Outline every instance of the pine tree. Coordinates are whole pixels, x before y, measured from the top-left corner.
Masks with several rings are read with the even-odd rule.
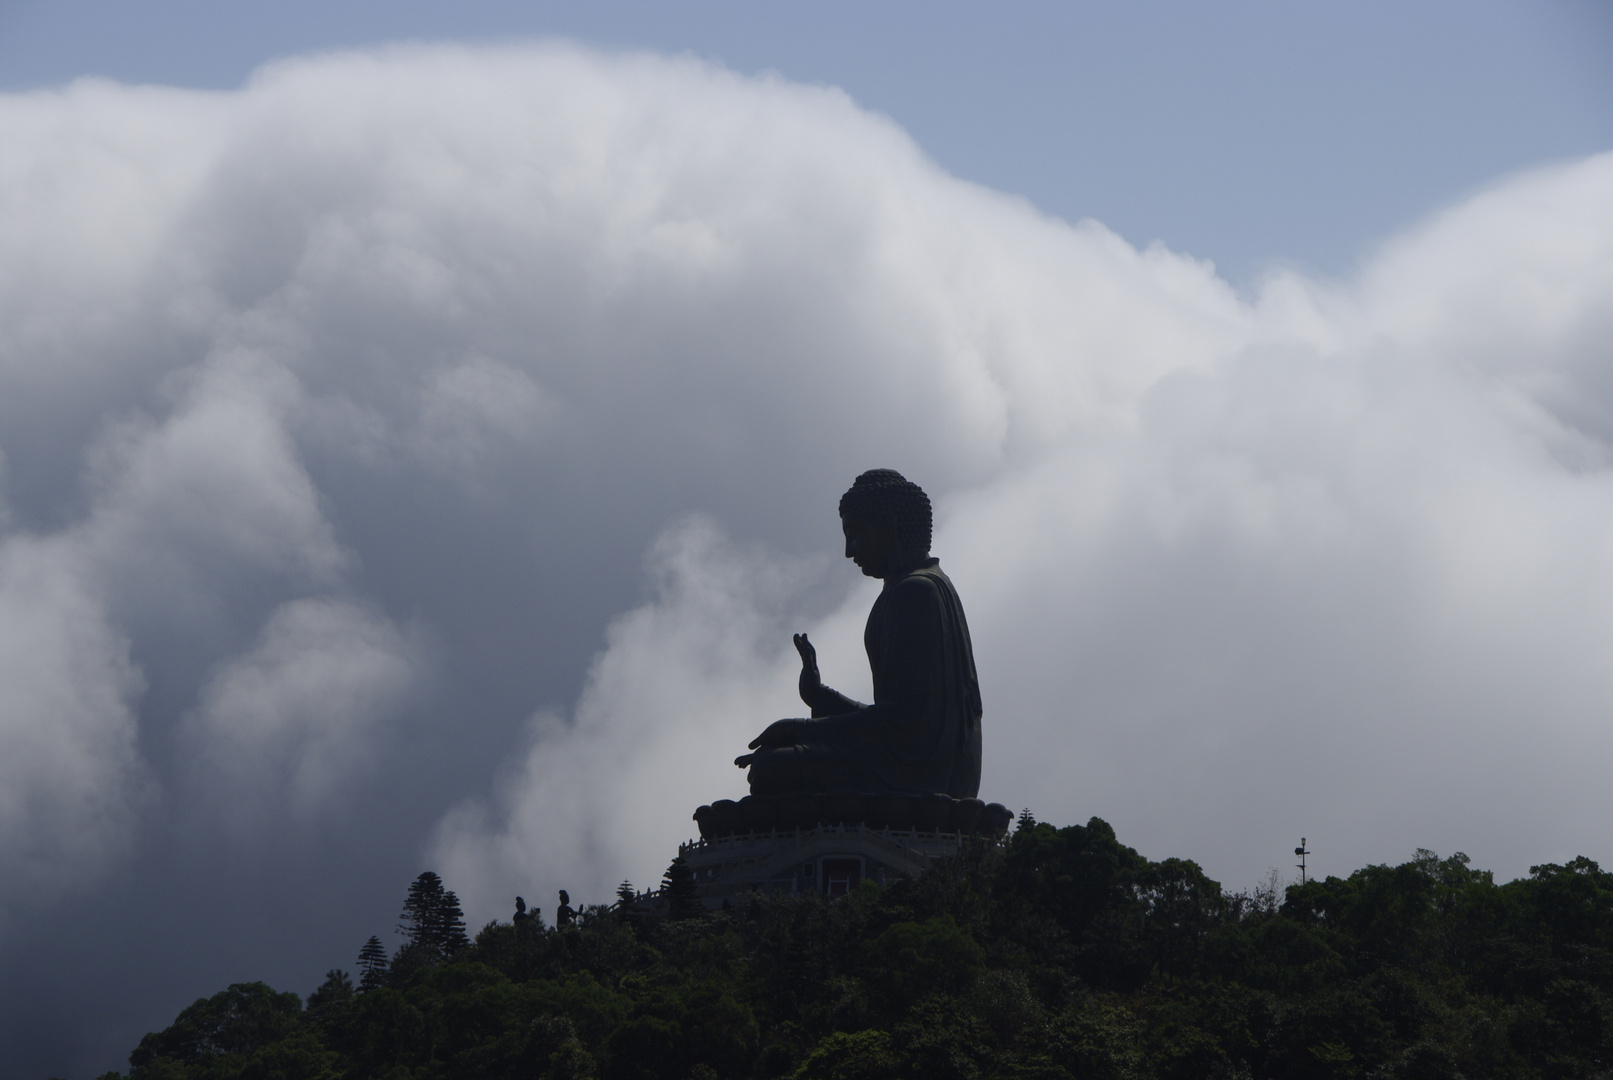
[[[699,897],[693,873],[681,855],[672,861],[664,875],[661,890],[669,904],[669,917],[675,920],[689,919],[702,914],[704,909]]]
[[[358,962],[358,966],[362,974],[358,989],[360,993],[384,985],[389,965],[387,953],[379,938],[372,935],[360,951]]]
[[[440,878],[433,872],[427,871],[420,874],[409,887],[397,930],[406,937],[412,945],[436,945],[438,913],[443,901],[444,889]]]
[[[619,908],[625,908],[632,904],[637,898],[636,892],[629,880],[625,880],[617,887],[616,894]]]
[[[446,954],[452,955],[470,947],[470,943],[460,903],[454,891],[449,890],[444,893],[442,905],[439,909],[437,922],[440,936],[440,946]]]
[[[433,872],[425,871],[409,887],[397,932],[404,934],[412,944],[434,951],[440,955],[450,955],[469,946],[462,910],[455,892],[444,889],[441,879]]]

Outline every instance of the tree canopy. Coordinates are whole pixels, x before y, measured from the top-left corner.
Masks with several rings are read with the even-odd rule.
[[[734,912],[695,911],[676,868],[669,868],[662,899],[678,899],[678,918],[650,917],[630,904],[584,906],[576,927],[546,929],[538,919],[490,923],[462,947],[441,936],[458,904],[434,874],[417,879],[404,906],[408,940],[385,968],[371,963],[357,993],[345,973],[333,970],[307,1003],[258,983],[233,986],[184,1010],[168,1029],[146,1036],[131,1056],[130,1080],[499,1078],[894,1080],[1121,1080],[1597,1077],[1613,1069],[1613,876],[1588,859],[1534,867],[1528,877],[1500,885],[1458,853],[1443,859],[1422,850],[1410,861],[1275,890],[1229,895],[1189,860],[1150,861],[1122,843],[1102,820],[1059,829],[1025,816],[1004,845],[981,843],[918,878],[880,886],[866,880],[843,899],[758,897]]]

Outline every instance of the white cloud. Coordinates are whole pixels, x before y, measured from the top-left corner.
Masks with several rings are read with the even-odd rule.
[[[146,795],[144,771],[136,749],[135,720],[129,705],[140,689],[140,677],[129,662],[127,643],[108,622],[104,608],[84,589],[75,545],[14,535],[0,545],[0,859],[7,868],[0,900],[0,917],[24,899],[49,899],[64,887],[77,884],[81,867],[113,862],[123,854],[133,816]]]
[[[508,772],[493,803],[476,799],[454,809],[439,826],[433,853],[444,874],[490,906],[534,882],[544,883],[543,896],[565,887],[581,898],[607,896],[624,875],[637,871],[639,888],[656,885],[662,868],[691,829],[692,793],[707,792],[707,800],[744,794],[744,776],[730,763],[752,737],[757,717],[785,713],[795,677],[795,654],[782,612],[812,576],[807,566],[788,567],[727,542],[708,520],[692,519],[677,523],[657,540],[648,557],[654,593],[652,600],[612,622],[570,723],[548,713],[533,718],[526,755]]]
[[[201,688],[199,709],[187,724],[198,746],[197,773],[215,788],[212,793],[226,812],[255,826],[254,816],[284,806],[306,820],[330,809],[343,783],[365,775],[370,746],[387,735],[376,728],[401,701],[417,677],[421,649],[383,618],[349,603],[324,598],[287,601],[273,612],[253,650],[230,660]]]
[[[870,594],[839,564],[835,498],[862,468],[899,467],[932,491],[940,514],[936,547],[971,613],[987,711],[985,795],[1060,822],[1102,814],[1146,854],[1192,856],[1233,886],[1253,883],[1305,834],[1325,872],[1459,846],[1504,874],[1580,852],[1604,859],[1613,640],[1609,447],[1613,434],[1613,155],[1507,180],[1397,238],[1348,282],[1278,273],[1243,301],[1203,262],[1156,247],[1139,252],[1093,221],[1067,224],[942,173],[896,128],[832,90],[743,78],[693,62],[534,46],[502,49],[410,48],[288,61],[233,94],[196,94],[82,82],[56,92],[0,97],[0,435],[9,512],[0,521],[0,853],[78,889],[115,866],[199,896],[253,882],[206,872],[207,845],[244,853],[263,883],[289,879],[284,858],[325,879],[415,872],[423,844],[481,917],[533,883],[595,899],[621,875],[651,884],[700,803],[743,790],[730,760],[768,720],[795,712],[790,630],[812,631],[831,683],[867,693],[858,637]],[[231,789],[294,814],[223,815]],[[165,792],[165,818],[139,809],[146,774]]]
[[[167,382],[187,384],[161,420],[143,417],[112,426],[104,440],[93,448],[90,484],[99,496],[87,531],[119,587],[154,574],[170,589],[209,573],[225,575],[256,571],[316,582],[333,581],[344,558],[322,513],[318,493],[302,465],[285,423],[298,395],[297,381],[279,365],[250,353],[224,353]]]

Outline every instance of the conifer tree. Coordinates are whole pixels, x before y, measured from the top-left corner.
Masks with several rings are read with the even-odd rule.
[[[455,892],[444,889],[440,876],[426,870],[409,887],[397,932],[404,934],[412,945],[421,946],[440,955],[450,955],[469,946],[462,910]]]
[[[637,895],[630,881],[624,879],[618,887],[616,893],[619,908],[625,908],[634,902]]]
[[[669,901],[669,917],[675,920],[689,919],[700,915],[704,909],[699,898],[693,872],[680,855],[672,861],[663,877],[662,892]]]
[[[361,977],[358,988],[359,992],[368,991],[384,984],[389,966],[387,953],[380,939],[372,934],[361,950],[358,961]]]
[[[433,872],[427,871],[421,873],[408,889],[397,929],[412,945],[436,944],[438,915],[444,896],[444,889],[440,877]]]
[[[454,891],[448,889],[444,894],[438,917],[441,936],[441,948],[447,955],[452,955],[470,947],[470,943],[460,903]]]

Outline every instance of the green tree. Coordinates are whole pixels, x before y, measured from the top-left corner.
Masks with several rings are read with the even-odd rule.
[[[791,1076],[791,1080],[894,1080],[902,1075],[901,1063],[891,1048],[890,1034],[880,1030],[866,1030],[855,1033],[835,1032],[823,1038]]]
[[[355,992],[352,980],[345,972],[339,969],[331,969],[327,974],[326,980],[310,994],[307,1000],[307,1009],[311,1012],[319,1010],[352,998]]]
[[[231,1058],[243,1063],[261,1048],[284,1039],[296,1032],[302,1013],[302,1000],[294,993],[280,993],[260,982],[233,985],[210,998],[200,999],[181,1012],[172,1025],[163,1031],[146,1035],[130,1056],[131,1080],[184,1074],[173,1066],[206,1066]],[[228,1076],[234,1071],[219,1070]]]
[[[359,953],[358,965],[361,975],[358,991],[363,992],[374,989],[385,983],[389,968],[388,955],[380,939],[372,934]]]
[[[967,1080],[1449,1080],[1555,1080],[1613,1074],[1613,876],[1588,859],[1535,867],[1528,878],[1499,885],[1459,854],[1443,860],[1424,850],[1402,866],[1376,866],[1287,889],[1283,906],[1232,901],[1188,859],[1149,860],[1121,843],[1101,819],[1061,830],[1026,815],[1007,843],[981,841],[915,878],[861,886],[842,899],[756,895],[737,910],[689,919],[701,909],[692,877],[680,860],[668,868],[657,904],[613,916],[597,905],[565,932],[548,932],[535,920],[488,923],[468,950],[454,950],[458,902],[433,874],[417,880],[405,907],[407,941],[392,959],[373,936],[360,954],[361,985],[334,970],[307,1001],[247,983],[188,1007],[170,1028],[141,1040],[132,1080],[518,1080],[713,1080],[717,1077]]]
[[[663,877],[662,891],[669,903],[669,918],[680,921],[696,917],[704,912],[704,908],[699,897],[693,873],[681,855],[672,861]]]
[[[922,922],[903,922],[892,925],[868,943],[864,971],[869,982],[875,987],[882,1002],[895,1009],[905,1009],[929,993],[961,994],[968,990],[985,968],[985,951],[949,915],[941,915]]]
[[[445,889],[439,876],[427,870],[420,874],[409,888],[400,918],[399,932],[405,935],[410,943],[443,957],[451,956],[468,947],[469,941],[460,904],[454,892]]]

